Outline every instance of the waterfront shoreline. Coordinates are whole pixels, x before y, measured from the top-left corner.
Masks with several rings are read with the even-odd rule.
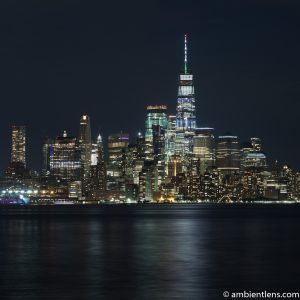
[[[203,201],[199,202],[132,202],[128,203],[124,202],[120,203],[116,202],[111,202],[89,203],[49,203],[42,203],[38,204],[34,203],[22,204],[14,204],[16,203],[10,204],[11,203],[4,204],[0,204],[0,207],[7,207],[5,206],[14,207],[20,207],[49,206],[66,206],[70,207],[75,206],[89,206],[89,207],[93,206],[97,207],[102,206],[131,206],[154,205],[160,206],[165,205],[181,205],[179,206],[186,205],[241,205],[256,204],[261,205],[276,204],[280,205],[291,204],[300,204],[300,200],[286,200],[282,201],[268,200],[254,200],[252,201],[246,200],[242,201],[222,202],[221,201],[217,202],[212,201],[210,202]]]

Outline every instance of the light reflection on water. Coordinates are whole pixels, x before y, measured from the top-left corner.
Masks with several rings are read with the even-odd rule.
[[[222,291],[249,290],[253,291],[281,289],[297,289],[300,278],[300,234],[300,206],[266,206],[187,205],[183,206],[174,205],[156,206],[146,205],[142,206],[65,207],[38,207],[16,208],[9,210],[11,216],[7,217],[7,209],[0,208],[0,281],[1,299],[222,299]]]

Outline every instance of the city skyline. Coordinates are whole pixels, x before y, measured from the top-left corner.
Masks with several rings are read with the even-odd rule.
[[[228,299],[260,297],[299,298],[300,258],[300,150],[299,129],[300,93],[300,0],[133,0],[125,1],[69,0],[57,1],[16,0],[0,2],[0,101],[0,245],[0,298],[29,300],[52,299]]]
[[[108,137],[106,158],[101,132],[97,132],[97,139],[93,139],[90,115],[84,114],[80,117],[78,135],[69,135],[66,129],[60,136],[44,138],[42,150],[42,170],[37,172],[28,167],[26,157],[26,126],[12,126],[11,141],[12,139],[11,160],[1,178],[1,203],[16,202],[35,204],[86,203],[95,204],[110,201],[114,203],[161,202],[216,202],[269,201],[298,201],[300,197],[300,171],[277,161],[268,161],[261,138],[252,136],[246,143],[240,143],[238,136],[229,133],[215,136],[215,128],[197,126],[198,122],[196,115],[197,106],[195,101],[194,78],[188,59],[188,36],[185,32],[183,39],[183,69],[179,72],[176,107],[176,115],[170,114],[165,104],[147,105],[144,129],[131,138],[127,132],[111,133]]]
[[[270,160],[277,159],[296,168],[300,165],[300,159],[297,154],[297,116],[299,92],[298,82],[300,61],[297,53],[300,46],[295,36],[298,20],[293,10],[298,5],[291,1],[284,3],[278,1],[265,5],[269,1],[246,1],[241,4],[230,0],[228,5],[192,3],[181,9],[178,1],[172,1],[172,10],[167,10],[166,5],[154,1],[147,12],[133,2],[123,7],[128,14],[127,26],[120,28],[125,17],[119,16],[121,22],[106,27],[105,32],[100,29],[101,24],[108,21],[107,16],[100,19],[85,5],[81,11],[76,3],[67,3],[66,7],[50,6],[46,3],[38,7],[28,4],[22,7],[32,21],[22,17],[17,20],[7,4],[2,4],[2,12],[6,12],[1,22],[12,24],[12,29],[21,27],[25,30],[16,34],[14,40],[5,34],[0,56],[3,61],[1,98],[5,101],[6,109],[1,112],[0,125],[2,151],[0,166],[3,171],[10,159],[10,125],[27,124],[28,154],[28,165],[37,170],[41,164],[40,152],[42,139],[47,135],[58,136],[64,128],[74,136],[78,131],[77,119],[84,114],[90,115],[94,132],[99,128],[105,144],[109,134],[122,130],[134,136],[137,131],[143,130],[147,104],[166,104],[171,113],[175,113],[177,75],[182,66],[183,51],[181,42],[183,33],[188,32],[190,37],[192,69],[195,77],[195,84],[198,126],[210,126],[216,129],[216,136],[229,132],[239,137],[242,142],[253,136],[261,136]],[[139,20],[142,28],[138,29],[130,17],[144,11],[145,20]],[[58,11],[66,9],[71,13],[61,19]],[[57,25],[51,26],[53,16],[57,17]],[[157,26],[152,21],[152,15],[158,18]],[[107,3],[108,17],[113,8]],[[175,21],[182,9],[181,22]],[[100,8],[95,2],[92,6],[96,11]],[[39,27],[28,31],[38,21]],[[166,22],[170,24],[165,29],[162,25]]]
[[[175,114],[169,109],[165,103],[152,103],[146,107],[145,111],[147,120],[145,126],[140,130],[139,128],[135,130],[135,135],[125,133],[127,142],[126,147],[134,143],[142,131],[147,143],[147,138],[150,149],[153,142],[153,125],[158,125],[166,131],[168,127],[168,119],[174,117],[175,130],[174,133],[174,148],[173,152],[166,155],[168,156],[176,154],[181,155],[188,153],[193,153],[193,137],[195,131],[210,129],[213,137],[216,129],[208,126],[197,126],[199,121],[196,116],[197,108],[196,109],[197,101],[195,101],[194,80],[191,64],[188,60],[188,33],[184,33],[183,57],[181,71],[179,72],[177,100],[176,105]],[[92,130],[90,114],[82,114],[80,118],[79,134],[71,134],[71,139],[77,139],[79,147],[78,154],[81,158],[83,166],[83,175],[82,184],[88,175],[91,166],[92,150],[92,142],[97,142],[99,135],[103,144],[101,131]],[[28,146],[28,142],[26,143],[26,129],[29,125],[15,124],[12,127],[11,154],[11,162],[22,162],[25,168],[28,160],[31,161],[30,155],[26,154]],[[250,136],[248,141],[241,141],[238,136],[234,135],[228,130],[223,134],[216,135],[215,139],[234,138],[238,144],[236,152],[242,153],[244,143],[246,146],[250,139],[256,139],[255,135]],[[121,135],[125,131],[121,129],[119,132],[109,133],[107,139],[104,140],[103,157],[108,162],[110,158],[109,141],[113,135]],[[156,113],[165,115],[164,120],[163,119],[156,124],[152,123],[150,115],[153,110],[156,119]],[[66,128],[56,135],[56,139],[63,137],[70,137],[69,130]],[[44,173],[43,161],[38,169],[31,170]],[[153,159],[153,154],[151,155],[146,155],[146,159]],[[266,167],[270,167],[277,159],[268,164],[266,163]],[[20,139],[20,147],[16,143],[16,139]],[[216,140],[212,148],[218,147]],[[285,161],[280,161],[279,164],[285,165]],[[42,139],[49,139],[47,135]],[[167,154],[168,148],[166,144],[166,151]],[[294,169],[295,166],[288,165]],[[32,169],[29,165],[28,170]],[[236,170],[240,170],[237,166]],[[25,149],[25,143],[27,144]]]

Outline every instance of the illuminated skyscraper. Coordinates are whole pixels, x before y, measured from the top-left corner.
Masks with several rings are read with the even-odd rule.
[[[118,133],[120,134],[115,134],[109,135],[108,140],[108,149],[109,159],[108,174],[111,176],[115,177],[119,177],[123,175],[123,171],[124,155],[124,150],[128,147],[129,141],[129,134],[125,133]]]
[[[168,118],[168,127],[166,131],[165,138],[165,147],[166,161],[168,161],[170,156],[174,155],[175,154],[175,150],[176,132],[176,116],[172,115],[169,115]]]
[[[81,174],[80,147],[79,149],[77,140],[75,137],[71,137],[67,135],[65,130],[62,136],[57,137],[52,145],[48,145],[50,158],[49,157],[50,167],[50,171],[51,175],[56,176],[68,181],[76,181],[80,180]]]
[[[187,35],[185,35],[184,50],[184,68],[183,72],[179,75],[179,81],[177,102],[176,115],[176,154],[186,154],[191,152],[192,146],[192,139],[196,125],[195,105],[195,101],[193,79],[193,75],[188,67],[187,54]]]
[[[91,164],[92,145],[91,140],[91,134],[90,119],[88,115],[83,115],[80,119],[80,121],[79,140],[78,138],[80,153],[80,159],[82,171],[81,170],[82,190],[82,191],[85,196],[88,192],[88,188],[90,172]]]
[[[22,164],[25,168],[26,164],[26,127],[24,126],[14,126],[16,125],[12,126],[12,143],[11,162],[14,163],[18,163]]]
[[[125,191],[125,182],[124,178],[125,168],[125,150],[128,146],[129,142],[129,134],[124,133],[115,134],[109,135],[108,140],[108,153],[109,157],[107,173],[108,177],[107,179],[108,181],[107,186],[109,190],[120,191]]]
[[[91,144],[91,166],[97,165],[98,162],[104,160],[104,157],[103,144],[101,135],[99,134],[95,142]]]
[[[223,136],[219,136],[218,139],[217,147],[216,152],[216,163],[219,170],[225,174],[228,174],[233,173],[239,170],[240,168],[240,162],[241,158],[240,151],[240,146],[238,141],[237,136],[227,135]]]
[[[145,137],[146,141],[148,140],[152,141],[153,139],[153,127],[154,125],[159,126],[164,129],[167,129],[168,125],[167,108],[165,105],[148,105],[147,108],[146,128]]]
[[[92,144],[90,172],[89,177],[87,181],[86,192],[87,196],[94,200],[103,200],[105,196],[106,186],[106,166],[104,161],[104,157],[102,139],[100,134],[99,134],[95,143]]]
[[[167,113],[167,107],[164,105],[152,105],[147,107],[147,112],[145,138],[146,156],[146,160],[154,160],[155,166],[157,167],[158,177],[158,184],[161,183],[165,175],[165,143],[166,131],[169,125]]]
[[[154,159],[156,154],[159,154],[154,152],[159,152],[160,155],[162,146],[164,149],[164,133],[168,126],[167,107],[164,105],[148,105],[147,108],[147,115],[145,127],[146,129],[145,133],[146,153],[146,159]],[[162,139],[163,141],[158,142]]]
[[[179,174],[183,172],[182,161],[179,155],[174,155],[170,157],[168,163],[168,177],[175,177]]]
[[[12,144],[11,157],[11,161],[5,172],[6,177],[11,178],[28,178],[29,176],[29,171],[26,167],[26,133],[25,131],[26,127],[24,126],[12,126]]]
[[[91,134],[90,119],[88,115],[83,115],[80,120],[79,142],[79,145],[81,153],[81,160],[83,171],[83,186],[85,186],[85,180],[88,178],[91,164]]]
[[[145,148],[146,150],[145,140],[144,136],[140,133],[138,133],[135,144],[130,144],[125,150],[125,171],[126,183],[138,185],[139,183],[139,173],[141,172],[144,165],[145,157],[146,157],[146,153]]]
[[[199,159],[199,170],[201,175],[203,175],[204,174],[206,170],[211,170],[214,165],[215,161],[214,148],[214,137],[213,133],[215,129],[206,127],[204,128],[197,128],[196,131],[195,135],[193,138],[193,153],[195,157]]]

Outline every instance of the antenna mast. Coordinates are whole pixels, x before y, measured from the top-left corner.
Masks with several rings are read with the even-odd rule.
[[[184,71],[186,75],[187,73],[187,34],[185,34],[184,37]]]

